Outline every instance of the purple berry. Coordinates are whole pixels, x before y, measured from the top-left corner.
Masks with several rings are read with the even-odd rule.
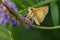
[[[9,12],[6,8],[6,7],[1,4],[0,7],[0,24],[4,24],[3,25],[7,24],[10,19],[12,22],[12,26],[15,27],[16,25],[21,26],[22,26],[22,23],[21,23],[15,19],[12,15],[10,17]],[[18,9],[17,9],[15,4],[11,2],[9,1],[11,0],[2,0],[13,10],[15,11],[13,12],[18,12]],[[19,14],[18,16],[23,20],[28,23],[33,24],[33,21],[32,21],[25,17]],[[30,29],[28,25],[26,25],[26,29]]]
[[[27,18],[25,18],[25,22],[32,24],[33,24],[33,21],[32,21]],[[26,29],[30,30],[29,29],[31,28],[27,25],[26,24]]]
[[[16,21],[14,20],[12,20],[12,26],[15,27],[16,27]]]
[[[4,24],[2,25],[7,24],[8,20],[9,22],[10,17],[9,12],[6,8],[7,7],[4,7],[1,3],[0,6],[0,24]],[[10,2],[10,0],[1,0],[4,2],[13,10],[16,12],[18,12],[18,10],[15,5],[14,3]],[[15,21],[12,21],[13,25]]]

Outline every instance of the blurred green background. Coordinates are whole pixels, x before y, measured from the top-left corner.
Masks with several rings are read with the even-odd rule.
[[[26,29],[25,27],[16,27],[16,28],[12,28],[12,33],[13,33],[12,36],[13,36],[14,40],[60,40],[60,29],[55,29],[55,30],[43,30],[43,29],[37,29],[35,28],[34,29],[32,28],[29,30]],[[51,5],[55,5],[50,3],[48,5],[49,5],[49,12],[44,21],[41,23],[41,26],[57,26],[57,25],[60,25],[59,21],[57,21],[59,19],[59,15],[60,15],[60,1],[59,0],[57,2],[54,3],[57,5],[57,9],[54,8],[56,6],[53,6],[51,7]],[[11,0],[12,2],[14,2],[19,10],[21,11],[21,10],[23,10],[29,7],[29,6],[37,5],[38,3],[43,2],[44,0]],[[58,13],[55,13],[55,11],[59,10],[59,14]],[[51,12],[51,9],[53,12]],[[50,1],[50,0],[47,0]],[[54,13],[52,14],[52,13]],[[54,14],[56,14],[54,15]],[[52,19],[52,18],[54,18]],[[55,20],[53,21],[53,20]],[[52,8],[53,7],[53,8]],[[25,14],[25,13],[24,13]],[[52,16],[53,15],[53,16]],[[57,15],[58,15],[58,16]],[[58,23],[58,24],[57,24]]]
[[[11,30],[9,31],[13,34],[12,35],[8,34],[11,36],[10,39],[12,37],[13,40],[60,40],[60,29],[53,29],[51,30],[43,29],[31,28],[28,30],[24,27],[23,26],[19,27],[20,26],[10,28],[9,25],[11,26],[11,24],[5,26],[9,29],[7,30]],[[33,8],[33,6],[38,4],[44,1],[47,1],[46,4],[49,5],[49,12],[46,17],[45,19],[41,24],[41,26],[45,26],[49,27],[56,26],[60,25],[60,0],[57,0],[57,2],[54,2],[54,1],[50,3],[47,2],[52,0],[10,0],[15,3],[19,11],[21,11],[28,8],[28,7],[32,6]],[[27,12],[23,12],[21,14],[23,15]],[[2,40],[4,40],[3,38]],[[8,36],[7,35],[7,37],[8,37]],[[7,38],[7,40],[8,40],[8,39]]]

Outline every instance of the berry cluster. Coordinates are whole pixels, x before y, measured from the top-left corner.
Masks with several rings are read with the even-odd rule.
[[[21,26],[22,24],[18,21],[11,15],[9,15],[9,12],[5,6],[1,3],[0,6],[0,24],[4,25],[8,23],[9,20],[13,21],[12,22],[12,26],[15,27],[16,25]],[[8,5],[14,12],[18,12],[18,8],[17,10],[16,5],[9,0],[1,0]],[[27,18],[21,15],[20,14],[20,18],[22,18],[25,22],[29,22],[29,23],[33,24],[33,22]],[[27,28],[29,28],[27,24],[26,27]]]

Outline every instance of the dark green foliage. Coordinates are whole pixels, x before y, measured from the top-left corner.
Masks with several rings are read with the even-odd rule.
[[[36,29],[36,28],[34,29],[32,28],[30,30],[25,29],[25,27],[16,27],[16,28],[12,28],[12,36],[13,36],[14,40],[60,40],[60,32],[59,33],[60,29],[56,29],[56,30],[40,30],[40,29]],[[56,20],[59,20],[59,14],[56,13],[55,12],[58,11],[58,9],[60,10],[59,8],[60,8],[59,5],[60,5],[60,3],[58,2],[57,3],[59,8],[58,9],[56,9],[53,7],[53,10],[51,8],[52,5],[50,6],[50,4],[49,4],[49,12],[44,21],[41,23],[42,26],[54,26],[55,25],[55,26],[59,24],[56,24],[59,23],[59,21],[58,22],[53,22],[56,19]],[[17,7],[20,11],[29,7],[29,6],[32,6],[40,2],[40,0],[12,0],[17,5]],[[52,15],[51,10],[52,10],[53,14],[55,13],[55,16],[54,15]],[[23,5],[24,7],[21,6]],[[54,18],[53,20],[52,18]],[[55,11],[55,10],[57,10]],[[57,16],[58,15],[58,17]],[[52,4],[52,3],[51,3]],[[21,7],[22,7],[22,8]],[[53,12],[54,11],[54,12]],[[58,12],[59,13],[59,12]],[[25,14],[25,13],[24,14]],[[57,17],[57,18],[56,18]]]
[[[7,30],[8,28],[12,34],[13,35],[9,35],[15,40],[60,40],[60,29],[50,30],[45,30],[41,29],[31,28],[28,30],[24,27],[26,26],[22,26],[20,27],[18,26],[14,28],[13,26],[11,29],[11,24],[10,22],[10,25],[7,25],[6,26]],[[60,24],[60,20],[59,22],[60,18],[60,1],[56,1],[58,2],[52,2],[55,3],[54,7],[52,3],[46,4],[49,5],[49,12],[45,18],[45,19],[41,24],[41,26],[45,26],[49,27],[56,26]],[[24,10],[26,9],[30,6],[34,7],[33,6],[38,4],[39,3],[44,1],[41,0],[12,0],[10,1],[14,2],[19,10],[20,11],[21,11],[23,12],[19,14],[25,15],[23,14],[27,13],[22,11]],[[46,0],[49,1],[51,0]],[[9,26],[10,26],[9,28],[8,26]],[[57,8],[56,9],[56,7],[57,7]],[[55,14],[55,15],[54,16],[54,14]],[[56,20],[55,21],[55,19],[56,19]],[[58,21],[57,22],[57,20],[58,20]],[[6,35],[7,35],[7,34],[6,33]]]
[[[26,30],[25,27],[17,27],[12,29],[12,32],[13,33],[12,36],[13,36],[14,40],[60,40],[60,37],[59,37],[60,36],[60,32],[59,31],[60,29],[56,29],[56,30],[39,30],[39,29],[32,29],[32,28],[30,30]],[[41,24],[42,26],[54,26],[55,25],[55,26],[59,24],[56,24],[56,25],[54,23],[56,23],[56,22],[53,23],[54,19],[58,20],[58,19],[56,19],[56,17],[59,18],[59,17],[56,16],[56,14],[59,15],[56,13],[55,16],[51,16],[52,14],[51,14],[51,11],[52,9],[51,9],[51,6],[49,7],[49,12],[45,19]],[[26,0],[16,0],[17,2],[15,2],[19,10],[19,8],[21,9],[20,7],[22,7],[22,4],[26,7],[25,9],[28,7],[38,3],[37,2],[39,3],[40,2],[40,0],[33,0],[31,1],[31,0],[27,0],[27,1]],[[54,12],[53,13],[55,13],[54,9],[57,10],[59,9],[60,10],[59,8],[57,9],[54,8],[53,10]],[[60,4],[59,4],[59,2],[56,3],[58,4],[58,8]],[[19,3],[22,3],[22,4],[19,4]],[[54,18],[53,20],[52,17]],[[21,1],[23,1],[23,2],[21,2]],[[57,23],[59,23],[58,21]],[[17,1],[20,1],[20,2]],[[14,1],[14,0],[13,0]],[[26,6],[25,5],[26,5]]]

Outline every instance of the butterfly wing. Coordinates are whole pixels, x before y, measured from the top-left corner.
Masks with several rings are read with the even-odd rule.
[[[43,21],[48,12],[48,6],[43,6],[45,7],[36,8],[30,7],[28,8],[29,14],[28,12],[27,17],[33,20],[33,22],[34,20],[37,25],[40,25],[40,22],[44,22]]]
[[[48,14],[49,8],[48,6],[45,6],[41,8],[43,9],[39,10],[42,12],[39,12],[40,14],[41,19],[40,22],[43,22],[44,19],[47,14]]]
[[[33,14],[31,10],[31,7],[29,7],[28,10],[29,11],[26,17],[28,18],[32,18]]]

